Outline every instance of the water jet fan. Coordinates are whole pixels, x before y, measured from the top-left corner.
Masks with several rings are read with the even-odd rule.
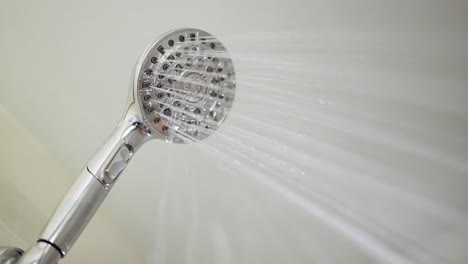
[[[185,28],[168,32],[147,47],[136,64],[130,88],[130,95],[124,116],[110,137],[91,159],[79,177],[71,187],[54,213],[34,246],[29,249],[19,260],[18,263],[55,263],[68,253],[123,171],[138,149],[146,142],[152,139],[161,139],[171,143],[184,143],[202,140],[217,130],[229,113],[235,96],[235,73],[232,61],[224,46],[218,39],[206,32],[198,29]]]

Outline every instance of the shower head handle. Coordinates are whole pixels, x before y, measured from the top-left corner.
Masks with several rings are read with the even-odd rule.
[[[131,101],[124,116],[121,121],[107,140],[94,155],[89,161],[87,167],[88,171],[105,186],[107,190],[110,190],[137,150],[146,142],[154,138],[154,136],[138,116],[139,110],[134,102]]]
[[[68,253],[106,197],[120,175],[137,150],[147,141],[153,138],[144,125],[138,119],[135,113],[135,105],[131,102],[123,118],[111,135],[90,160],[77,179],[67,192],[39,237],[38,243],[34,246],[19,260],[18,264],[41,263],[56,263]]]
[[[138,118],[136,113],[135,104],[131,102],[121,121],[111,135],[90,160],[81,174],[71,187],[62,201],[50,219],[47,225],[39,237],[39,241],[54,245],[60,252],[62,256],[66,255],[101,204],[135,153],[144,143],[153,138],[152,134]]]

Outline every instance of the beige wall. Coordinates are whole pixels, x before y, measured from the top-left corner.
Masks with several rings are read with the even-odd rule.
[[[154,140],[141,148],[128,166],[97,215],[66,261],[80,260],[85,263],[125,262],[130,263],[140,245],[130,242],[123,232],[139,242],[148,262],[160,264],[225,264],[396,263],[399,256],[411,263],[467,263],[468,227],[468,107],[468,1],[414,0],[213,0],[175,1],[143,0],[2,0],[0,7],[0,102],[27,128],[18,130],[10,119],[0,122],[0,132],[4,140],[0,142],[0,217],[7,227],[8,240],[16,243],[31,242],[71,181],[116,125],[124,109],[133,65],[144,47],[167,30],[179,27],[197,27],[220,37],[234,57],[238,83],[233,111],[216,135],[196,144],[180,146]],[[113,220],[122,226],[108,226]],[[38,140],[28,139],[28,132]]]
[[[5,108],[0,107],[0,131],[2,131],[2,140],[0,156],[0,245],[16,246],[25,249],[34,242],[48,218],[75,177],[69,174],[51,155],[43,146],[39,144]],[[105,209],[98,212],[63,263],[142,263],[142,255],[136,242],[131,240],[122,227],[115,223],[106,213]]]

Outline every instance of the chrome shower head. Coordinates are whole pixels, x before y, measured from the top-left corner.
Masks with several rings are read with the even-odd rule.
[[[199,140],[208,136],[218,128],[227,116],[232,106],[235,94],[235,73],[232,61],[223,44],[213,36],[202,30],[188,28],[175,30],[167,33],[149,46],[143,53],[137,65],[133,83],[134,98],[142,113],[142,120],[157,137],[173,143],[182,143]]]
[[[80,176],[71,187],[40,236],[37,245],[32,247],[18,263],[55,263],[67,254],[137,150],[147,141],[156,138],[175,143],[183,143],[201,140],[213,133],[226,118],[232,106],[235,94],[235,75],[233,63],[223,44],[213,36],[202,30],[187,28],[168,32],[147,47],[136,64],[130,91],[129,101],[123,118],[112,134],[90,160]]]

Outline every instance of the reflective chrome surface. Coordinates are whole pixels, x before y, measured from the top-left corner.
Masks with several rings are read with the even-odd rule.
[[[38,243],[26,252],[19,263],[54,263],[66,255],[87,225],[135,153],[145,142],[155,138],[178,143],[193,141],[205,138],[218,128],[228,114],[233,102],[235,85],[232,62],[221,43],[205,32],[197,29],[179,29],[168,33],[147,47],[141,56],[135,68],[127,109],[122,120],[108,139],[90,160],[81,174],[71,187],[54,213],[39,238]],[[179,87],[169,101],[144,100],[147,91],[154,92],[160,82],[151,77],[166,75],[170,69],[163,69],[167,63],[175,64],[169,68],[179,74],[176,81],[170,83]],[[204,70],[194,70],[188,66],[179,68],[171,56],[180,57],[183,51],[188,58],[195,56],[198,62],[203,61]],[[175,35],[189,38],[186,44],[180,37],[179,43],[172,43],[175,49],[166,53],[161,49],[162,42]],[[186,115],[195,103],[202,103],[201,107],[194,114]],[[166,115],[162,117],[160,110],[164,113],[168,109],[174,112],[174,116]],[[157,112],[147,110],[154,104],[158,104]],[[165,56],[155,58],[155,50]],[[160,118],[160,122],[154,122],[156,113]],[[171,103],[170,107],[159,107],[167,103]],[[148,63],[151,63],[151,75],[148,70]],[[166,95],[173,91],[166,89]],[[191,49],[190,53],[186,53],[186,48]],[[169,75],[165,80],[169,83]],[[175,105],[176,100],[181,104]],[[157,60],[163,63],[158,65]]]
[[[113,133],[90,160],[87,166],[89,172],[93,175],[109,190],[120,174],[124,169],[137,150],[147,141],[154,138],[145,124],[141,120],[138,108],[134,102],[131,102],[124,117]]]
[[[17,262],[22,255],[23,254],[23,250],[17,248],[11,247],[0,247],[0,264],[12,264],[17,263]]]
[[[62,255],[54,247],[49,244],[43,242],[39,242],[27,251],[21,259],[16,263],[21,264],[29,264],[33,263],[36,264],[40,264],[57,263],[61,259]]]
[[[43,231],[39,238],[41,240],[47,241],[60,249],[61,255],[65,256],[69,251],[76,240],[97,210],[108,193],[105,187],[91,174],[85,169],[68,191],[66,195]]]

